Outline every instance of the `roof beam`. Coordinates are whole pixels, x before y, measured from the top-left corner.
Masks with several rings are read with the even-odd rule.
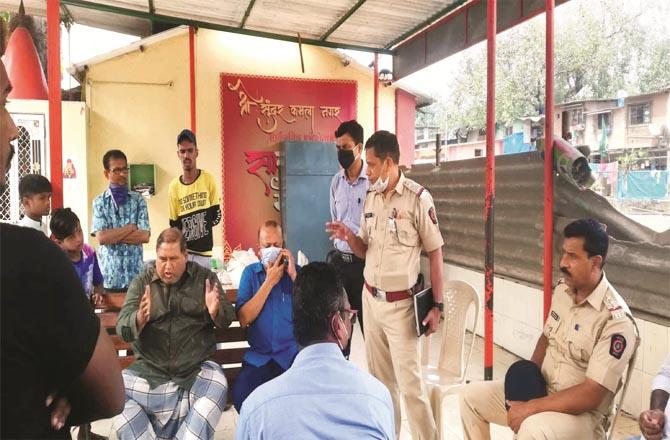
[[[320,37],[320,41],[324,41],[359,9],[367,0],[358,0],[356,4],[345,13],[333,26]]]
[[[86,0],[61,0],[62,4],[91,9],[94,10],[113,13],[149,20],[161,21],[167,23],[178,25],[194,26],[200,28],[215,30],[291,42],[297,43],[299,39],[295,36],[246,29],[196,20],[158,14],[150,14],[146,12],[104,4]],[[386,48],[372,47],[347,44],[343,44],[313,39],[308,39],[302,38],[302,43],[322,47],[346,49],[392,55],[394,51]]]
[[[243,18],[239,26],[240,30],[244,28],[247,20],[255,4],[256,0],[250,0],[250,1],[246,10]]]
[[[70,22],[69,24],[71,24],[75,22],[74,18],[72,15],[70,10],[63,4],[61,4],[60,7],[62,14],[65,15]]]
[[[421,23],[387,44],[384,48],[389,49],[393,48],[408,38],[442,18],[450,12],[458,8],[471,0],[455,0],[454,2],[439,11]]]

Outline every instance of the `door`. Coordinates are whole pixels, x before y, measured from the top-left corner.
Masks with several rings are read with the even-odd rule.
[[[6,177],[8,187],[0,196],[0,221],[15,222],[23,215],[23,210],[20,202],[18,186],[20,179],[27,174],[35,173],[49,177],[48,161],[46,147],[45,117],[41,114],[34,114],[12,113],[11,116],[18,128],[18,138],[14,143],[15,154]]]
[[[287,247],[294,253],[301,249],[310,261],[324,261],[327,253],[334,247],[325,231],[325,223],[330,220],[329,192],[331,179],[340,170],[337,158],[335,144],[322,142],[291,142],[282,143],[280,166],[281,180],[281,207],[282,223]]]
[[[570,113],[567,111],[563,111],[562,114],[562,127],[561,131],[562,135],[560,136],[564,139],[569,140],[569,135],[571,138],[570,127]]]

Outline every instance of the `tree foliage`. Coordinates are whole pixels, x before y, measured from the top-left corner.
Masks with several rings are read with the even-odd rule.
[[[670,86],[670,25],[670,0],[572,0],[556,9],[554,87],[555,103],[596,98],[615,98],[622,90],[630,95],[654,91]],[[518,117],[543,114],[545,97],[545,27],[544,14],[499,35],[497,41],[496,78],[496,118],[498,122],[508,124]],[[447,85],[445,95],[427,111],[434,113],[442,128],[468,127],[476,129],[485,127],[486,107],[486,44],[482,43],[462,54],[457,73]]]

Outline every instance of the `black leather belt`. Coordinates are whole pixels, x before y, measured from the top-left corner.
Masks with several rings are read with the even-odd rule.
[[[336,255],[342,262],[349,263],[356,263],[364,261],[364,260],[356,256],[355,254],[351,253],[345,253],[338,250],[336,251]]]

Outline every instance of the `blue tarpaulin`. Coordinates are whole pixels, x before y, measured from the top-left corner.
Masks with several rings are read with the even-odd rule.
[[[503,138],[503,154],[510,154],[526,152],[534,151],[532,144],[523,142],[523,132],[515,133],[510,135]]]
[[[627,199],[662,199],[668,197],[668,170],[643,170],[637,171],[619,172],[617,187],[617,197]]]

